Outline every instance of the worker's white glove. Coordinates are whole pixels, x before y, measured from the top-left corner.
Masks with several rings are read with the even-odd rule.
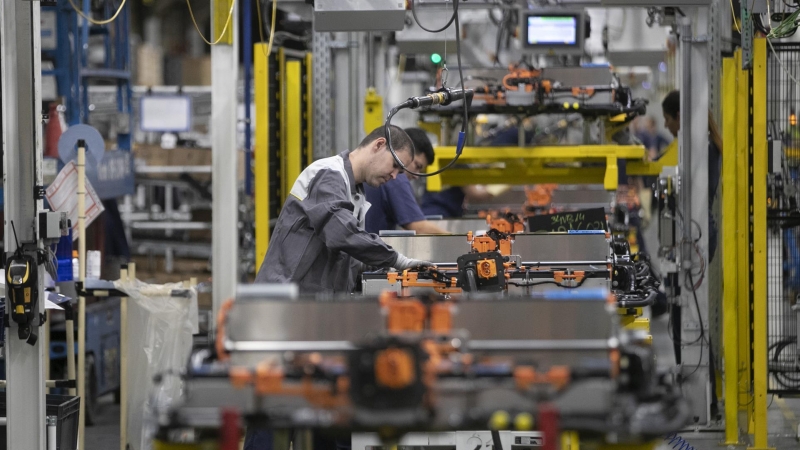
[[[420,267],[429,267],[434,266],[432,262],[414,259],[409,258],[399,253],[395,262],[392,266],[393,267],[400,271],[413,268]]]

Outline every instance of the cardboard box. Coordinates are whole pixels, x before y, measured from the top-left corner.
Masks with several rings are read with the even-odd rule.
[[[169,155],[169,165],[174,166],[212,166],[212,153],[210,148],[192,148],[178,147],[166,151]]]
[[[194,57],[184,57],[181,62],[181,75],[182,85],[187,86],[198,85],[207,86],[211,86],[211,57],[210,56]]]
[[[169,151],[162,148],[158,145],[135,145],[133,151],[134,159],[147,166],[163,166],[170,165]]]
[[[163,51],[160,46],[154,46],[146,43],[140,45],[137,50],[136,61],[136,84],[146,86],[159,86],[164,84],[164,61]]]

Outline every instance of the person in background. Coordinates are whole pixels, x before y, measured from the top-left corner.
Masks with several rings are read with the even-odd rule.
[[[459,218],[464,216],[465,204],[483,204],[491,202],[495,197],[495,193],[490,192],[485,185],[452,186],[437,192],[424,191],[421,198],[421,209],[426,216],[440,216],[444,218]],[[495,134],[487,144],[489,146],[515,146],[518,142],[518,129],[515,125],[502,130]],[[526,132],[526,139],[533,138],[533,132]]]
[[[395,230],[398,225],[406,230],[412,230],[419,234],[446,234],[447,231],[428,221],[417,203],[410,181],[419,178],[411,173],[401,173],[394,179],[387,182],[376,188],[369,185],[365,187],[366,197],[371,206],[366,216],[365,227],[366,231],[377,234],[382,230]],[[417,128],[407,128],[405,131],[413,143],[415,150],[415,155],[408,169],[413,172],[421,172],[434,161],[434,152],[433,147],[424,130]]]
[[[636,137],[640,140],[647,150],[648,159],[652,161],[657,160],[661,153],[661,152],[669,143],[668,139],[663,136],[658,130],[656,126],[656,120],[651,116],[640,117],[637,128],[635,132]]]
[[[451,187],[438,192],[433,192],[427,191],[423,194],[421,204],[421,209],[426,216],[440,216],[443,218],[458,218],[463,217],[465,204],[477,204],[486,203],[492,200],[495,196],[487,190],[485,186],[481,185],[470,185],[466,186],[461,186]]]
[[[715,199],[721,176],[721,157],[722,140],[717,126],[709,110],[708,115],[708,192],[709,211],[713,210]],[[676,139],[680,128],[680,94],[678,90],[673,90],[665,97],[662,103],[662,108],[665,121],[664,125]],[[714,214],[709,214],[708,235],[708,262],[713,261],[718,243],[718,228]]]

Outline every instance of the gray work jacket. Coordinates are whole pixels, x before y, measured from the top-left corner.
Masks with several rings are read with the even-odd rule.
[[[370,204],[366,200],[362,186],[355,182],[348,151],[338,155],[316,161],[303,171],[295,182],[282,209],[270,240],[267,253],[256,277],[255,282],[283,283],[290,282],[298,283],[300,292],[318,292],[351,293],[355,286],[359,265],[355,260],[371,266],[389,267],[397,261],[398,253],[377,236],[364,231],[364,219]]]

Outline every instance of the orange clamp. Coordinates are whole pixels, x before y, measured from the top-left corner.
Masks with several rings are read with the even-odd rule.
[[[387,325],[388,330],[392,333],[411,332],[420,332],[424,330],[425,319],[427,314],[424,305],[418,300],[412,298],[407,300],[396,300],[388,302],[385,306],[388,310]]]
[[[585,277],[585,271],[575,271],[571,273],[567,273],[563,271],[555,271],[553,275],[554,275],[554,281],[557,283],[562,284],[564,280],[573,281],[579,284]]]
[[[481,253],[489,252],[497,250],[498,245],[496,241],[490,237],[486,236],[475,237],[472,243],[472,247],[476,252]]]
[[[284,375],[281,369],[277,367],[271,366],[267,363],[263,362],[256,366],[255,387],[256,394],[275,394],[280,392]]]
[[[239,389],[243,388],[252,382],[252,373],[248,368],[240,366],[234,366],[229,369],[229,376],[231,383],[235,388]]]
[[[452,327],[452,309],[450,303],[440,302],[432,305],[430,309],[430,330],[437,333],[446,333],[451,331]]]

